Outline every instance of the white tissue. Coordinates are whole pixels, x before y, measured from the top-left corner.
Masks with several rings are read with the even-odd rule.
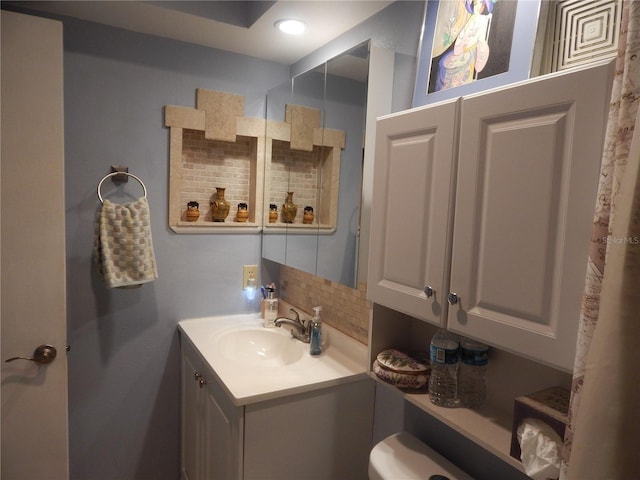
[[[531,418],[525,418],[518,428],[517,432],[517,436],[521,449],[521,460],[523,464],[525,472],[528,476],[535,480],[557,479],[559,477],[560,465],[560,449],[562,442],[559,436],[550,426],[539,420]]]

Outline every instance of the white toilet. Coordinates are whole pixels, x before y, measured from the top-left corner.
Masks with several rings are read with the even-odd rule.
[[[474,480],[470,476],[412,435],[406,432],[401,432],[390,436],[380,442],[371,450],[368,473],[370,480]]]

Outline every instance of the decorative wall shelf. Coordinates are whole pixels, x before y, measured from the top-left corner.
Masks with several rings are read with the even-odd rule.
[[[165,105],[165,126],[170,127],[169,226],[178,233],[257,233],[261,228],[263,189],[265,120],[244,117],[244,97],[234,94],[201,89],[197,89],[197,108]],[[229,214],[224,222],[212,222],[210,203],[215,200],[216,187],[226,188],[225,198],[231,205]],[[189,201],[197,201],[200,205],[200,216],[196,222],[187,221],[185,213]],[[240,202],[248,204],[249,217],[246,222],[235,221],[237,207]]]
[[[268,223],[268,208],[264,210],[264,224],[265,230],[281,231],[283,227],[287,227],[287,233],[310,233],[309,230],[321,230],[325,233],[332,233],[336,229],[341,155],[346,140],[344,131],[320,127],[320,110],[296,105],[286,105],[285,122],[269,121],[267,125],[266,148],[267,146],[265,197],[269,199],[268,204],[276,204],[280,210],[288,192],[294,192],[294,202],[299,206],[296,220],[291,224],[281,222],[281,216],[276,223]],[[302,224],[303,209],[307,206],[313,207],[315,215],[313,224]]]
[[[297,235],[295,234],[304,235],[313,234],[326,235],[334,233],[336,228],[334,226],[319,224],[313,224],[309,225],[303,224],[290,224],[279,222],[275,223],[264,224],[263,232],[267,234],[273,233],[274,234],[290,234]]]
[[[345,143],[345,132],[320,127],[320,110],[295,105],[286,105],[286,122],[267,121],[263,119],[244,117],[244,96],[202,89],[197,89],[196,108],[166,105],[164,125],[170,129],[169,226],[177,233],[258,233],[264,228],[274,233],[332,233],[336,228],[341,151]],[[293,223],[278,222],[270,224],[268,218],[268,203],[276,203],[280,213],[287,191],[297,190],[298,215]],[[231,204],[230,213],[224,222],[213,222],[211,215],[211,204],[219,187],[225,188],[225,199]],[[200,217],[195,221],[188,221],[186,217],[187,205],[191,201],[199,202]],[[315,218],[312,224],[302,224],[303,208],[308,205],[314,207]],[[244,223],[236,220],[238,203],[247,203],[249,218]]]

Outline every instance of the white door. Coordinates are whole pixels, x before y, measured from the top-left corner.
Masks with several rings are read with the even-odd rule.
[[[3,480],[39,479],[62,480],[68,478],[67,387],[64,210],[63,101],[62,23],[2,10],[1,15],[1,223],[1,283],[0,306],[2,385],[1,475]],[[6,363],[11,357],[32,357],[39,345],[49,345],[57,349],[57,356],[49,364],[20,359]],[[47,347],[46,351],[50,360],[52,350]]]
[[[450,290],[458,296],[458,303],[449,308],[448,325],[451,330],[480,339],[550,365],[571,371],[573,366],[578,322],[586,269],[587,250],[591,231],[610,89],[612,69],[608,65],[547,77],[487,94],[464,98],[462,103],[461,130]]]
[[[446,317],[446,309],[452,216],[453,171],[455,173],[457,132],[456,128],[459,99],[386,117],[377,121],[369,263],[368,272],[368,298],[375,302],[440,325]]]

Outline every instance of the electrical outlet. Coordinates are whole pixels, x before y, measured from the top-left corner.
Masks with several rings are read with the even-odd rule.
[[[254,279],[255,281],[252,286],[257,289],[258,283],[258,265],[243,265],[243,273],[242,288],[245,289],[248,287],[249,279]]]

